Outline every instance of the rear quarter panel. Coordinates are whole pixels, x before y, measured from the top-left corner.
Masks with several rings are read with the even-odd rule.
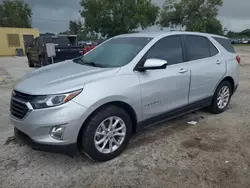
[[[233,78],[234,82],[234,86],[238,85],[239,83],[239,65],[236,59],[236,57],[237,55],[233,53],[228,53],[228,56],[226,56],[226,61],[227,71],[226,76],[229,76]]]

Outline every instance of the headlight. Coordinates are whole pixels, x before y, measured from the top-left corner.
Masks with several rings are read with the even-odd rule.
[[[48,95],[38,96],[31,102],[32,106],[36,109],[46,108],[60,105],[65,103],[69,101],[75,97],[79,94],[80,94],[82,90],[78,90],[69,93],[53,95]]]

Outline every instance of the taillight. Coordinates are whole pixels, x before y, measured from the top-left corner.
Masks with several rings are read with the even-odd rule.
[[[239,55],[238,56],[237,54],[236,59],[238,63],[239,65],[241,60],[241,59]]]

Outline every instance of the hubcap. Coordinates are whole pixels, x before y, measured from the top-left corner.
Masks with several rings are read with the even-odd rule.
[[[229,90],[228,86],[223,86],[220,90],[218,94],[217,100],[217,104],[218,108],[223,109],[226,107],[229,101],[230,94],[230,90]]]
[[[96,130],[94,138],[94,143],[96,148],[99,152],[107,154],[113,152],[119,148],[123,142],[126,134],[126,126],[124,122],[121,118],[116,116],[111,116],[113,117],[109,117],[103,121],[101,123]]]

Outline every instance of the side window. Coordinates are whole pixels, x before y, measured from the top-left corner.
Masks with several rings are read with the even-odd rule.
[[[209,41],[210,51],[210,57],[217,55],[219,52],[215,46]]]
[[[210,44],[207,42],[209,42],[207,38],[200,36],[186,35],[186,43],[188,58],[189,61],[201,59],[205,58],[210,57],[210,52],[208,44]]]
[[[39,38],[36,38],[36,40],[35,45],[38,46],[39,44]]]
[[[169,66],[170,65],[171,65],[184,62],[183,61],[182,46],[181,37],[179,36],[170,36],[159,40],[152,48],[148,51],[146,57],[147,59],[151,58],[162,59],[167,61]]]
[[[36,37],[32,42],[32,45],[35,46],[36,44],[36,39],[37,41]]]
[[[222,45],[227,51],[232,53],[236,53],[236,52],[231,43],[227,38],[213,37],[216,41]]]
[[[42,39],[38,38],[36,44],[37,46],[41,46],[41,40]]]

